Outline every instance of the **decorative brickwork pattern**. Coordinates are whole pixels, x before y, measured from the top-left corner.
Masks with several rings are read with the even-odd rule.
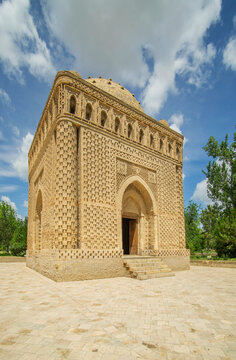
[[[93,250],[85,249],[77,249],[71,250],[67,249],[69,250],[59,250],[59,259],[63,260],[76,259],[94,259],[113,258],[117,258],[122,257],[123,253],[123,251],[122,250],[112,249],[91,249]]]
[[[29,188],[28,228],[28,248],[31,249],[36,248],[37,239],[37,220],[36,203],[38,192],[41,191],[43,195],[42,196],[43,207],[41,223],[42,223],[41,230],[41,238],[40,245],[41,249],[51,248],[52,246],[55,234],[54,231],[54,210],[53,206],[55,197],[55,171],[52,170],[55,169],[55,150],[54,138],[51,138],[44,150],[44,152],[38,164],[38,168],[30,179]]]
[[[190,250],[188,249],[180,249],[176,248],[178,249],[161,249],[155,252],[155,255],[158,256],[165,257],[180,256],[184,256],[189,257],[190,255]]]
[[[139,166],[139,162],[138,164],[131,163],[123,160],[117,159],[117,178],[116,176],[117,183],[116,188],[117,186],[117,191],[119,189],[121,184],[127,177],[138,174],[141,178],[143,178],[150,187],[152,189],[154,196],[157,196],[157,194],[156,173],[154,171],[150,171],[149,169],[142,166]],[[126,169],[125,175],[123,170],[123,174],[121,170],[121,166]]]
[[[107,138],[104,136],[100,135],[85,129],[83,139],[83,174],[84,178],[83,181],[83,200],[86,202],[91,201],[97,203],[101,203],[110,205],[112,196],[111,188],[111,165],[110,150]]]
[[[57,127],[56,138],[57,155],[56,174],[56,192],[55,215],[56,220],[55,225],[55,248],[77,248],[77,167],[77,134],[76,127],[68,121],[60,121]]]
[[[177,202],[178,226],[179,242],[179,246],[180,248],[184,248],[186,247],[185,236],[185,226],[183,214],[184,213],[184,209],[183,190],[183,182],[182,171],[182,167],[178,166],[176,166],[176,190]]]
[[[160,240],[161,238],[160,248],[169,249],[174,248],[178,248],[179,244],[178,224],[178,218],[174,218],[166,217],[162,216],[160,219]]]
[[[48,276],[47,266],[52,262],[50,273],[53,279],[58,279],[57,269],[61,268],[60,279],[63,279],[63,269],[70,273],[68,263],[83,263],[82,259],[89,259],[100,267],[104,262],[103,277],[106,272],[106,261],[100,263],[100,259],[107,259],[107,264],[112,264],[112,259],[116,258],[116,266],[121,266],[125,238],[121,236],[124,229],[131,243],[131,236],[135,236],[134,252],[138,255],[148,255],[164,257],[189,257],[189,251],[185,249],[185,243],[182,174],[182,159],[183,137],[169,128],[168,124],[165,120],[157,121],[145,114],[134,96],[120,85],[106,79],[96,79],[84,80],[75,72],[60,72],[56,78],[45,107],[29,152],[28,160],[29,166],[29,181],[28,248],[27,255],[30,259],[28,264]],[[112,275],[124,273],[117,268]],[[129,233],[122,224],[129,224]],[[75,272],[71,278],[76,279]],[[70,278],[68,272],[66,280]]]
[[[34,243],[34,230],[33,207],[33,201],[34,193],[33,184],[31,181],[29,184],[28,204],[28,219],[27,238],[27,248],[29,251],[33,251]]]
[[[108,207],[92,205],[84,205],[83,210],[83,216],[84,220],[82,224],[82,229],[83,239],[84,246],[89,249],[102,249],[117,248],[118,245],[117,240],[117,215],[112,208]]]
[[[91,259],[114,258],[121,258],[123,254],[123,250],[111,249],[99,249],[95,250],[83,249],[50,249],[52,250],[44,249],[40,250],[42,251],[36,250],[32,250],[28,249],[27,251],[27,255],[30,256],[38,256],[46,258],[49,258],[55,261],[56,260],[60,260],[83,259]]]
[[[177,200],[176,195],[176,168],[174,164],[169,163],[162,161],[161,164],[160,168],[158,172],[158,177],[157,181],[158,185],[158,190],[160,195],[159,200],[159,210],[160,214],[176,214],[177,210],[176,204]]]

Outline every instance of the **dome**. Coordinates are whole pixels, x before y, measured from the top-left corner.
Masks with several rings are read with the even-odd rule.
[[[140,104],[139,103],[131,93],[125,88],[122,85],[118,84],[110,79],[99,78],[101,77],[97,78],[90,78],[86,79],[86,81],[103,90],[107,92],[127,104],[143,112],[143,110]]]
[[[76,76],[80,77],[81,79],[81,76],[77,71],[71,70],[69,72]]]
[[[169,125],[167,121],[163,119],[161,119],[160,122],[161,124],[167,127],[169,127]]]

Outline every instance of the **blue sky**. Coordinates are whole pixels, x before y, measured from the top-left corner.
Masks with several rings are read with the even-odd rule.
[[[232,142],[236,115],[236,0],[148,0],[86,0],[42,0],[38,1],[20,0],[2,0],[0,6],[0,199],[10,202],[22,218],[27,215],[28,186],[27,179],[27,153],[56,73],[62,69],[77,70],[85,79],[89,76],[111,78],[127,87],[139,100],[147,113],[157,119],[166,119],[172,128],[180,132],[185,136],[184,157],[184,191],[185,205],[192,198],[204,207],[209,203],[206,191],[206,180],[202,172],[209,160],[202,149],[211,135],[221,142],[227,132]]]

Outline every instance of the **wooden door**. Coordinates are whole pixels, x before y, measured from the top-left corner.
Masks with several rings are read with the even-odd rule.
[[[129,253],[132,255],[137,255],[138,253],[138,235],[137,224],[137,220],[135,219],[130,219],[129,222]]]

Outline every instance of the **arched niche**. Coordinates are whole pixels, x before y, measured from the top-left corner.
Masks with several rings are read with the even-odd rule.
[[[37,196],[35,211],[35,249],[37,250],[41,250],[42,238],[42,215],[43,205],[42,192],[43,191],[39,190]]]
[[[74,95],[73,94],[70,98],[70,112],[71,114],[75,114],[76,110],[76,99]]]
[[[156,200],[151,190],[144,180],[137,176],[132,176],[124,181],[118,193],[118,216],[120,245],[123,250],[125,255],[140,255],[153,253],[153,250],[157,250],[158,224],[157,207]]]

